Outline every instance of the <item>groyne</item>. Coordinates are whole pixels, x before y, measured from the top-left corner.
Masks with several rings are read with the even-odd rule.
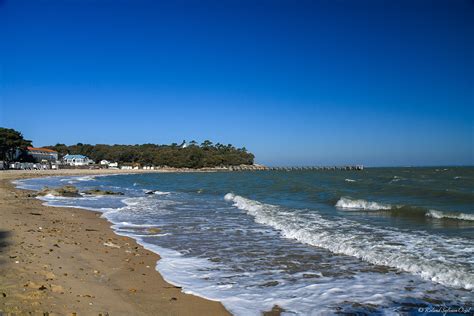
[[[339,170],[356,171],[360,171],[364,170],[364,165],[355,165],[333,166],[283,166],[281,167],[277,166],[269,167],[261,165],[241,165],[239,166],[230,166],[228,170],[235,171],[306,171],[329,170]]]

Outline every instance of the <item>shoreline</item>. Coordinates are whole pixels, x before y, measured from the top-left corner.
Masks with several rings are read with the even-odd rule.
[[[77,208],[51,207],[46,206],[29,191],[16,188],[12,181],[19,179],[52,176],[68,176],[176,172],[180,170],[77,170],[64,169],[60,170],[0,171],[0,215],[2,219],[0,223],[0,312],[11,313],[44,313],[69,315],[80,314],[113,315],[126,313],[136,315],[231,315],[221,303],[181,292],[180,287],[167,283],[155,268],[159,255],[143,248],[131,238],[115,234],[110,223],[96,212]]]

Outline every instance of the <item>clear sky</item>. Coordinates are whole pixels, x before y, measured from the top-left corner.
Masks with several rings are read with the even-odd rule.
[[[361,1],[159,1],[81,0],[44,1],[0,0],[0,126],[18,129],[37,146],[59,143],[168,143],[204,139],[246,147],[256,155],[258,162],[273,165],[305,165],[357,163],[368,165],[433,165],[474,164],[474,1]]]

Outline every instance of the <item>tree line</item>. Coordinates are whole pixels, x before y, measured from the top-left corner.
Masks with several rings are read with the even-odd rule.
[[[122,164],[133,164],[174,167],[179,168],[197,168],[223,166],[250,165],[254,163],[254,155],[247,151],[245,147],[241,148],[236,148],[230,144],[224,145],[219,143],[213,144],[211,141],[207,140],[200,144],[192,140],[188,146],[184,148],[175,143],[168,145],[149,144],[135,145],[111,145],[101,144],[93,145],[80,143],[68,146],[64,144],[59,144],[44,147],[57,151],[60,157],[69,154],[79,154],[84,155],[97,162],[104,159]],[[7,162],[16,160],[21,161],[32,161],[34,158],[27,154],[27,146],[32,146],[32,141],[24,138],[21,132],[12,129],[0,127],[0,160]]]
[[[79,154],[84,155],[97,162],[104,159],[122,164],[139,164],[143,166],[151,165],[156,166],[164,166],[180,168],[196,168],[239,165],[243,164],[250,165],[254,163],[254,155],[247,151],[245,147],[241,148],[236,148],[230,144],[226,145],[220,144],[213,144],[211,141],[207,140],[200,144],[194,141],[184,148],[175,143],[168,145],[149,144],[135,145],[113,145],[99,144],[95,145],[79,143],[75,145],[67,146],[63,143],[45,147],[57,151],[61,157],[67,154]]]

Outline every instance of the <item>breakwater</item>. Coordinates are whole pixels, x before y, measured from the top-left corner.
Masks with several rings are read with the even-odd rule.
[[[233,166],[229,167],[229,170],[234,171],[305,171],[328,170],[337,170],[360,171],[364,169],[364,165],[356,165],[334,166],[280,166],[282,167],[277,166],[269,167],[261,165],[242,165],[238,166]]]

